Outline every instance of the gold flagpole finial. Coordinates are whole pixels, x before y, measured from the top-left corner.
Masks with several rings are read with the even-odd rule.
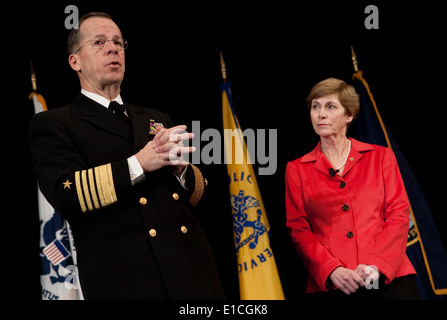
[[[226,72],[226,68],[222,53],[221,51],[220,54],[220,62],[221,66],[222,78],[225,82],[227,78]]]
[[[35,72],[33,66],[31,59],[30,61],[31,75],[31,79],[33,90],[33,92],[37,92],[37,84]]]
[[[352,62],[354,67],[354,71],[357,72],[358,72],[358,66],[357,57],[355,53],[352,44],[351,47],[351,52]]]

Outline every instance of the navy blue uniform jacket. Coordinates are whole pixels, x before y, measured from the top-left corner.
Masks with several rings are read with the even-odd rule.
[[[128,167],[127,158],[133,155],[146,145],[155,135],[149,134],[151,124],[161,123],[167,128],[174,125],[168,115],[157,110],[126,104],[131,126],[102,106],[80,93],[70,105],[37,114],[30,120],[30,147],[41,191],[59,214],[70,223],[77,248],[78,267],[82,291],[86,299],[220,299],[224,297],[211,249],[193,212],[193,208],[200,200],[206,187],[206,180],[199,169],[191,164],[186,174],[187,190],[182,187],[169,166],[146,175],[145,181],[132,186]]]

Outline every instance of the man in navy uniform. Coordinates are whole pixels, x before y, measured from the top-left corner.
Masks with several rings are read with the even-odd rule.
[[[192,152],[193,147],[182,147],[181,141],[192,138],[191,133],[184,133],[185,126],[174,126],[168,115],[157,110],[139,107],[123,102],[119,92],[125,69],[124,50],[128,47],[119,29],[110,16],[104,13],[90,13],[80,19],[79,28],[71,31],[68,42],[69,64],[78,74],[82,90],[76,99],[67,106],[40,113],[33,117],[30,123],[30,145],[40,188],[50,203],[71,225],[77,251],[80,282],[85,299],[223,299],[224,296],[211,249],[192,211],[203,195],[207,182],[198,168],[184,161],[180,154]]]

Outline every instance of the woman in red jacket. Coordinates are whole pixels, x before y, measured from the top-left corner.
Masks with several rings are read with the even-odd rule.
[[[346,137],[347,128],[360,109],[359,99],[353,87],[338,79],[330,78],[319,83],[313,87],[307,100],[314,130],[320,137],[320,142],[313,151],[295,160],[288,163],[286,171],[286,198],[287,226],[296,249],[309,273],[306,293],[327,292],[338,295],[342,292],[347,295],[352,294],[374,296],[381,298],[417,298],[418,294],[414,278],[415,271],[405,252],[409,225],[409,205],[405,189],[394,154],[391,149],[375,145],[368,144]]]

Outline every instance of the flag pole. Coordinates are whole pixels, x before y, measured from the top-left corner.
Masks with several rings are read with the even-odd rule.
[[[355,72],[353,75],[353,79],[357,79],[362,82],[368,94],[379,122],[381,126],[387,145],[392,150],[392,146],[386,129],[383,121],[380,114],[373,96],[368,84],[362,75],[362,71],[358,71],[358,66],[357,57],[354,51],[352,45],[351,48],[351,55]]]
[[[225,82],[227,80],[226,69],[225,63],[224,61],[222,52],[220,52],[220,61],[222,76],[223,81]]]
[[[360,71],[358,70],[358,66],[357,57],[355,53],[352,44],[351,47],[351,56],[354,69],[355,73],[356,72]]]
[[[33,90],[30,94],[29,96],[29,100],[33,100],[34,104],[35,112],[36,113],[48,110],[44,99],[43,96],[37,93],[37,83],[35,71],[32,62],[32,60],[30,60],[31,77],[31,81]]]
[[[31,80],[34,94],[35,93],[37,93],[37,84],[35,72],[33,66],[32,60],[30,60],[31,77]]]

